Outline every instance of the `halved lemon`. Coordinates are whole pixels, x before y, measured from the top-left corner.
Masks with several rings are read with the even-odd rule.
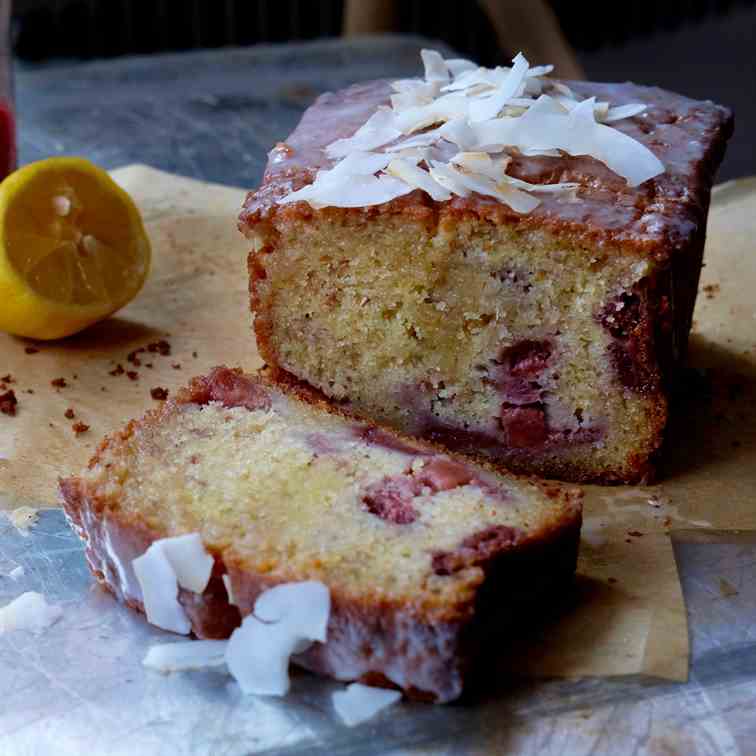
[[[56,157],[26,165],[10,175],[0,185],[0,329],[16,335],[39,339],[54,339],[71,335],[112,314],[132,300],[141,289],[149,273],[151,248],[140,214],[131,197],[104,171],[85,159],[72,157]]]

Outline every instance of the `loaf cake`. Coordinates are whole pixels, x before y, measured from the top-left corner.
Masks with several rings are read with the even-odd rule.
[[[687,343],[702,260],[710,189],[733,125],[730,112],[722,107],[646,86],[553,81],[519,55],[510,68],[484,69],[425,50],[425,78],[365,83],[318,99],[289,138],[272,150],[261,187],[247,195],[238,225],[254,244],[249,259],[251,304],[259,352],[272,368],[295,376],[366,417],[516,471],[575,481],[636,482],[649,479],[667,418],[667,397]]]
[[[581,520],[579,489],[494,473],[493,468],[450,457],[433,445],[416,442],[338,411],[309,388],[218,367],[157,408],[103,442],[83,474],[60,481],[64,512],[85,542],[90,568],[101,583],[129,606],[143,611],[142,592],[131,562],[158,540],[197,533],[214,561],[209,582],[201,594],[180,588],[178,596],[197,638],[227,638],[265,590],[281,583],[320,580],[330,591],[331,608],[325,643],[317,643],[294,659],[301,666],[338,679],[398,687],[408,695],[444,702],[458,697],[494,610],[505,608],[510,622],[526,604],[567,589],[575,568]]]

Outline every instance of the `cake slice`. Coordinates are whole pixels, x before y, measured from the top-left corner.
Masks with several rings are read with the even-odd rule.
[[[261,188],[247,196],[238,225],[255,245],[249,257],[251,303],[259,351],[269,365],[293,375],[367,417],[517,471],[576,481],[637,482],[649,478],[667,419],[667,396],[687,344],[702,259],[710,190],[733,124],[728,109],[647,86],[552,81],[518,55],[511,69],[477,69],[467,61],[444,61],[427,50],[425,79],[360,84],[318,99],[289,138],[272,150]]]
[[[331,607],[326,640],[294,658],[303,667],[334,678],[398,687],[409,695],[444,702],[458,697],[495,610],[503,608],[510,623],[531,602],[544,601],[547,592],[567,589],[575,568],[581,519],[580,492],[575,488],[496,474],[488,467],[453,458],[431,445],[418,443],[335,410],[310,390],[293,384],[286,386],[226,368],[216,368],[160,407],[104,441],[82,475],[60,481],[64,507],[70,521],[86,543],[87,558],[95,576],[124,603],[143,611],[142,592],[131,562],[158,540],[197,532],[214,561],[211,578],[201,595],[181,588],[178,596],[196,637],[225,639],[252,609],[260,593],[281,582],[320,581],[330,590]]]

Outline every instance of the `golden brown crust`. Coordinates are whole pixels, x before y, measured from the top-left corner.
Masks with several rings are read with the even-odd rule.
[[[496,592],[493,584],[476,598],[440,606],[419,601],[403,602],[385,600],[378,588],[358,597],[344,595],[333,587],[328,643],[316,644],[296,661],[314,671],[344,679],[359,679],[373,683],[391,681],[411,696],[446,701],[458,696],[476,649],[477,624],[484,625],[490,609],[481,604],[481,597]],[[87,559],[94,576],[122,602],[142,612],[141,592],[131,564],[154,541],[175,534],[149,525],[137,515],[127,516],[119,510],[117,499],[103,495],[100,488],[74,476],[60,481],[60,491],[68,520],[86,544]],[[478,559],[474,554],[464,555],[456,570],[478,564],[489,577],[506,573],[506,565],[530,564],[540,591],[552,585],[564,586],[574,572],[581,523],[580,490],[538,481],[539,488],[558,503],[560,514],[546,526],[523,535],[513,547]],[[201,596],[180,590],[179,599],[190,619],[193,633],[200,638],[226,638],[240,622],[241,617],[251,612],[258,594],[277,583],[307,579],[307,574],[260,575],[230,552],[223,553],[208,544],[215,561],[211,581]],[[239,400],[233,392],[234,382],[250,380],[240,371],[217,368],[205,377],[193,379],[176,397],[103,441],[89,464],[90,470],[103,462],[107,451],[125,444],[141,426],[165,422],[183,404],[215,400],[214,386],[221,385]],[[271,386],[285,386],[289,394],[324,411],[350,419],[354,416],[328,403],[322,395],[288,376],[274,376],[268,370],[259,380]],[[236,606],[231,605],[221,577],[229,575]],[[401,437],[402,441],[422,449],[434,450],[438,447]],[[517,568],[519,579],[528,583],[527,571]],[[395,439],[400,435],[386,430]]]

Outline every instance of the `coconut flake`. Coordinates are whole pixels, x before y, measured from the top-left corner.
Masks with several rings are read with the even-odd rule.
[[[449,79],[449,71],[446,63],[441,55],[436,50],[423,49],[421,52],[421,57],[424,67],[425,79],[429,82],[433,82],[437,81],[446,83]]]
[[[548,75],[554,71],[554,65],[548,64],[545,65],[530,67],[527,74],[527,78],[537,78]]]
[[[132,561],[133,569],[141,588],[143,606],[148,622],[163,629],[185,635],[189,634],[191,625],[183,608],[178,601],[178,581],[172,566],[165,553],[158,542],[153,542],[146,552]]]
[[[412,188],[395,178],[386,176],[377,177],[369,176],[354,176],[347,182],[336,184],[332,182],[325,182],[319,186],[315,184],[306,187],[283,198],[280,202],[285,203],[305,200],[316,209],[329,206],[344,207],[361,207],[381,204],[392,200],[411,192]]]
[[[638,103],[634,104],[628,104],[614,107],[610,107],[607,113],[602,119],[604,123],[609,123],[636,116],[643,112],[647,109],[647,105]]]
[[[332,693],[332,702],[335,710],[346,726],[351,727],[373,718],[378,713],[385,708],[398,702],[402,696],[400,691],[373,687],[358,683],[353,683],[342,690]]]
[[[408,109],[396,115],[394,124],[403,134],[409,134],[436,124],[460,117],[466,118],[470,104],[467,98],[462,95],[451,93],[438,98],[426,105]]]
[[[451,193],[435,181],[430,174],[409,160],[400,158],[392,161],[387,168],[387,173],[401,180],[414,189],[421,189],[428,193],[434,201],[444,201],[450,199]]]
[[[527,59],[520,53],[513,59],[513,65],[506,78],[491,96],[485,99],[475,101],[470,104],[470,121],[474,123],[491,119],[497,116],[507,102],[512,98],[522,93],[524,86],[524,82],[529,66]]]
[[[197,593],[203,593],[209,581],[214,563],[213,557],[205,550],[198,532],[180,536],[156,540],[148,548],[146,552],[132,561],[133,569],[141,588],[145,613],[150,623],[163,629],[187,635],[192,628],[183,608],[178,601],[178,586]]]
[[[596,122],[593,109],[592,97],[580,103],[570,114],[571,125],[570,134],[574,150],[563,148],[572,155],[583,154],[590,155],[607,165],[612,171],[625,178],[629,186],[634,187],[655,176],[664,172],[664,167],[660,160],[645,146],[631,137],[620,131]]]
[[[174,571],[179,586],[196,593],[202,593],[206,588],[210,578],[214,562],[213,558],[205,549],[199,532],[180,536],[162,539],[157,542],[163,550]]]
[[[487,152],[460,152],[451,158],[450,162],[452,165],[462,169],[467,173],[478,174],[495,179],[500,179],[505,172],[508,165],[511,161],[510,156],[502,156],[494,160]]]
[[[24,566],[18,565],[8,573],[8,577],[14,580],[18,580],[25,575],[25,571]]]
[[[577,99],[575,94],[571,88],[567,85],[562,82],[554,81],[552,84],[552,88],[557,92],[573,100]]]
[[[662,163],[643,144],[606,124],[642,113],[646,106],[640,103],[612,107],[610,103],[591,98],[580,100],[568,85],[546,79],[553,66],[531,66],[520,52],[513,60],[512,66],[487,69],[463,59],[444,60],[436,51],[423,50],[424,79],[394,80],[390,107],[381,106],[351,138],[337,140],[324,149],[330,158],[345,158],[329,170],[320,170],[312,183],[278,200],[283,204],[302,200],[314,207],[360,207],[382,204],[420,188],[436,201],[451,199],[451,195],[468,196],[472,191],[497,198],[519,212],[530,212],[540,201],[531,194],[543,193],[577,196],[575,183],[533,184],[506,175],[509,152],[516,151],[525,156],[591,155],[634,186],[664,171]],[[478,153],[477,166],[466,164],[464,159],[447,163],[448,143],[456,145],[461,153]],[[485,164],[479,153],[495,155],[495,160]]]
[[[467,71],[475,70],[479,67],[475,63],[467,59],[457,58],[455,59],[448,59],[445,61],[448,69],[452,76],[456,77]]]
[[[0,634],[15,630],[29,630],[35,632],[40,632],[53,624],[62,617],[62,607],[55,605],[49,605],[43,595],[37,592],[30,591],[24,593],[8,604],[0,609]]]
[[[368,151],[382,146],[398,138],[402,133],[395,125],[395,115],[389,108],[379,108],[357,132],[352,137],[337,140],[326,148],[327,155],[332,158],[344,157],[355,151]]]
[[[611,170],[625,178],[630,186],[635,186],[664,171],[663,165],[653,153],[643,145],[620,131],[596,122],[594,112],[594,97],[578,103],[569,114],[545,112],[534,105],[520,118],[502,118],[473,125],[482,150],[495,151],[509,145],[521,150],[561,150],[571,155],[589,155],[606,164]]]
[[[307,581],[279,585],[261,594],[256,600],[253,613],[244,618],[240,627],[233,631],[228,643],[225,658],[230,671],[245,694],[270,695],[286,695],[290,685],[288,670],[290,655],[304,651],[314,641],[325,642],[330,611],[330,595],[327,587],[320,582]]]
[[[199,640],[160,644],[150,647],[143,661],[145,667],[164,673],[202,669],[225,665],[225,654],[228,642],[223,640]]]
[[[447,165],[439,161],[432,161],[429,165],[429,171],[432,178],[437,182],[454,194],[463,197],[469,196],[470,191],[467,187],[461,180],[458,172],[454,171]]]
[[[491,196],[506,204],[518,213],[528,213],[540,204],[540,200],[502,182],[498,183],[494,180],[484,175],[464,172],[452,168],[452,172],[456,174],[456,178],[469,190],[485,196]],[[438,164],[433,167],[439,169]]]

